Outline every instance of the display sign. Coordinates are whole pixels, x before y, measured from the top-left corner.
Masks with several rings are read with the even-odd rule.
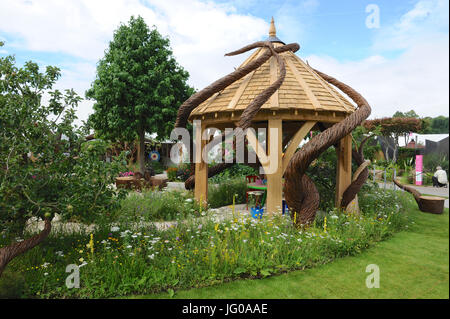
[[[416,185],[422,185],[422,181],[423,165],[423,155],[416,155],[415,168],[416,166]]]

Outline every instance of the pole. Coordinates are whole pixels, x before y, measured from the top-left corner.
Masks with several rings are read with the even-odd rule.
[[[395,180],[396,178],[396,168],[394,167],[393,179]],[[394,192],[396,189],[396,185],[394,182],[393,188]]]

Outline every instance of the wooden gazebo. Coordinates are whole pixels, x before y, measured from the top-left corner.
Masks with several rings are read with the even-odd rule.
[[[286,76],[281,86],[261,108],[253,119],[252,128],[266,128],[269,136],[275,129],[278,134],[276,148],[271,147],[268,137],[267,148],[268,155],[259,144],[255,136],[247,136],[249,143],[255,151],[264,169],[272,174],[267,174],[267,196],[266,211],[270,213],[280,210],[282,203],[282,179],[287,165],[300,143],[311,130],[323,130],[342,120],[355,111],[355,106],[351,103],[321,77],[307,64],[290,50],[280,54],[286,66]],[[197,127],[196,138],[196,156],[202,161],[196,164],[195,175],[195,196],[197,200],[207,201],[208,177],[208,165],[202,159],[201,152],[204,146],[208,141],[201,140],[203,130],[213,127],[221,130],[235,126],[241,114],[253,99],[276,80],[279,73],[278,63],[273,55],[269,60],[242,78],[216,93],[193,110],[189,117],[190,121],[201,120],[201,126]],[[338,161],[337,168],[336,203],[340,203],[344,191],[351,183],[352,140],[350,134],[340,140],[337,147]],[[272,17],[269,32],[269,39],[275,48],[285,44],[277,38],[274,22]],[[258,58],[265,48],[258,48],[239,68]],[[275,170],[266,170],[275,157],[277,165]]]

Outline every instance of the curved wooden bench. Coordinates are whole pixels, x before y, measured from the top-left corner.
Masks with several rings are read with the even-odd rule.
[[[394,179],[393,181],[397,186],[406,191],[411,193],[416,201],[420,210],[424,212],[436,214],[441,214],[443,213],[445,198],[439,197],[430,196],[422,195],[415,189],[409,186],[404,185],[400,183]]]
[[[420,211],[436,214],[441,214],[443,213],[445,198],[431,196],[421,195],[419,198],[418,204]]]

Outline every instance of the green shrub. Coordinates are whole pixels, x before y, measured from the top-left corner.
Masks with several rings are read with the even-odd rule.
[[[430,154],[426,154],[423,159],[424,169],[429,172],[435,172],[437,166],[441,166],[443,170],[447,171],[448,173],[449,167],[449,160],[445,154],[432,153]]]
[[[117,224],[114,228],[97,230],[93,235],[94,253],[85,247],[90,241],[89,234],[49,236],[45,247],[39,246],[11,264],[11,270],[22,273],[26,280],[24,297],[59,298],[75,297],[82,298],[106,298],[137,293],[142,294],[214,284],[238,278],[261,278],[291,270],[309,268],[330,262],[340,257],[358,254],[375,243],[408,226],[408,220],[404,212],[414,205],[411,195],[405,192],[385,191],[376,187],[365,186],[360,196],[361,216],[355,216],[334,210],[320,218],[309,228],[300,231],[293,227],[289,215],[276,215],[259,220],[237,215],[235,219],[218,221],[214,215],[207,215],[202,218],[189,219],[165,230],[158,230],[154,227],[144,226],[140,229],[130,228],[127,222]],[[66,266],[73,263],[82,264],[79,289],[67,289],[64,284]]]
[[[213,183],[221,183],[222,181],[226,181],[230,179],[233,179],[237,177],[244,177],[250,175],[259,175],[258,171],[252,167],[248,166],[244,164],[237,163],[218,174],[209,179]]]
[[[132,193],[120,202],[120,208],[115,212],[114,216],[120,221],[132,221],[137,222],[142,221],[167,221],[181,218],[185,218],[190,215],[199,215],[199,207],[195,200],[192,197],[192,193],[173,191],[167,191],[165,192],[148,190],[141,193]]]
[[[245,195],[247,188],[247,184],[245,178],[241,177],[223,181],[219,184],[210,184],[208,190],[208,203],[211,208],[216,208],[232,204],[233,202],[233,196],[235,196],[235,204],[245,203]]]
[[[191,173],[191,164],[187,163],[182,163],[184,164],[179,165],[176,175],[177,179],[184,182],[185,181],[190,177]]]
[[[164,172],[164,168],[163,164],[159,161],[147,161],[145,166],[151,169],[152,169],[155,174],[162,174]]]
[[[23,275],[17,272],[13,272],[8,269],[5,270],[0,279],[0,299],[12,298],[15,299],[22,297],[25,286],[25,280]]]
[[[170,167],[167,169],[167,173],[168,179],[169,181],[173,182],[177,180],[177,171],[178,171],[177,167]]]

